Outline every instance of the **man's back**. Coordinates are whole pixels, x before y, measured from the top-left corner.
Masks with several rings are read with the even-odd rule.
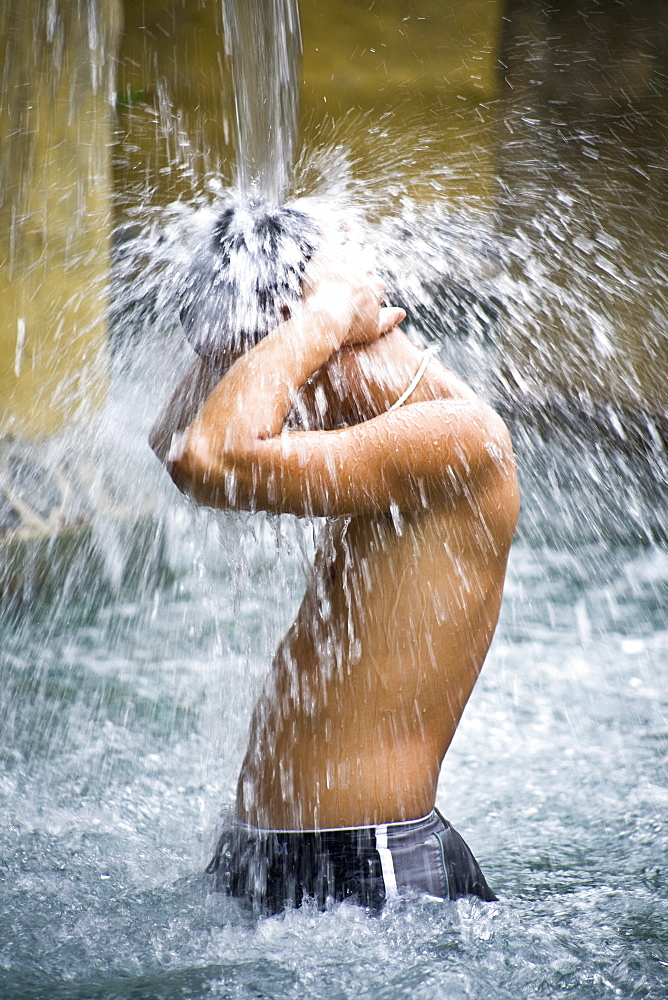
[[[449,492],[447,502],[412,512],[401,511],[331,520],[323,528],[320,546],[298,617],[281,644],[251,725],[251,736],[238,787],[237,813],[245,821],[264,828],[313,829],[393,822],[426,814],[433,804],[440,765],[487,653],[498,617],[507,557],[517,515],[517,485],[512,461],[491,462],[481,477]],[[389,407],[420,354],[398,331],[368,355],[349,359],[345,371],[323,373],[302,404],[302,412],[313,413],[313,400],[327,396],[323,422],[336,421],[346,397],[366,401],[365,412],[355,415],[367,419]],[[409,401],[458,397],[465,406],[470,391],[435,361],[431,361]]]

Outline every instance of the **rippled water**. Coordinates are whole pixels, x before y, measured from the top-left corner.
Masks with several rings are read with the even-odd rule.
[[[470,843],[500,898],[500,903],[402,901],[375,919],[344,903],[323,914],[307,910],[258,921],[232,901],[209,894],[204,871],[220,808],[231,802],[250,709],[274,645],[300,598],[302,556],[294,521],[278,527],[260,518],[239,522],[187,512],[166,486],[168,576],[143,590],[127,585],[112,597],[38,605],[2,623],[0,634],[0,994],[3,998],[376,997],[660,997],[668,993],[668,941],[666,723],[668,555],[657,548],[603,535],[572,550],[556,547],[536,528],[535,507],[550,521],[549,492],[528,492],[519,540],[513,550],[501,622],[492,650],[443,770],[437,803]],[[561,490],[559,504],[581,510],[586,497],[577,478]],[[551,468],[568,473],[573,456],[549,453]],[[146,447],[137,430],[135,448]]]

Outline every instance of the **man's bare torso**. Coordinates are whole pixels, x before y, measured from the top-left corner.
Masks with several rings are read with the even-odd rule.
[[[453,483],[449,501],[408,514],[360,515],[327,521],[298,617],[281,643],[252,719],[249,745],[238,783],[237,814],[245,821],[264,828],[311,829],[382,823],[423,816],[433,807],[440,766],[487,653],[499,613],[507,557],[517,515],[517,484],[513,468],[501,463],[488,469],[478,482]],[[352,401],[365,400],[362,409],[345,416],[350,423],[385,411],[407,385],[420,354],[399,331],[397,336],[365,353],[361,366],[353,358],[341,381],[331,376],[311,385],[305,404],[310,412],[320,409],[321,422],[326,425]],[[433,361],[411,400],[468,397],[469,389]]]

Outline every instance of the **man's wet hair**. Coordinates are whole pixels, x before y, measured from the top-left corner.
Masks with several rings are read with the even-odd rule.
[[[302,280],[305,268],[320,242],[320,231],[313,217],[301,210],[286,207],[272,208],[247,206],[226,208],[215,222],[209,245],[192,265],[180,297],[180,318],[188,341],[201,357],[212,362],[231,351],[253,347],[288,315],[302,294]]]

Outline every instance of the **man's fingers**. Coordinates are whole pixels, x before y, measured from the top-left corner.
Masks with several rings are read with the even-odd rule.
[[[400,323],[406,318],[406,314],[405,310],[399,307],[382,307],[379,313],[379,334],[382,335],[391,331],[396,325]]]

